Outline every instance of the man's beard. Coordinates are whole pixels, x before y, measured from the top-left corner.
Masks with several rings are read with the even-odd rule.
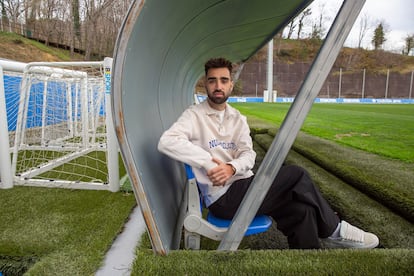
[[[214,96],[214,93],[217,93],[217,91],[212,91],[214,92],[208,93],[208,97],[210,100],[211,101],[216,104],[221,104],[225,102],[226,102],[229,97],[230,96],[225,96],[227,95],[223,92],[221,91],[219,92],[223,93],[223,97],[220,97],[218,98]]]

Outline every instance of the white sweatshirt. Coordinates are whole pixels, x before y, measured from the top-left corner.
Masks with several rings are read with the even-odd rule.
[[[245,116],[241,115],[241,113],[227,104],[224,115],[224,120],[220,123],[219,113],[220,112],[210,107],[207,100],[198,105],[190,106],[171,127],[162,134],[158,146],[158,150],[174,159],[188,164],[192,167],[205,203],[207,207],[225,193],[233,182],[239,179],[247,178],[253,175],[252,169],[254,165],[256,154],[252,147],[252,140],[250,136],[250,130]],[[227,182],[224,186],[214,186],[206,174],[208,170],[218,165],[212,161],[213,157],[217,158],[226,163],[230,164],[236,169],[236,173]]]

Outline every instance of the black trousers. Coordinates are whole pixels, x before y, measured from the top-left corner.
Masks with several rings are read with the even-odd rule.
[[[339,218],[335,213],[314,184],[309,175],[303,168],[296,166],[290,165],[282,167],[272,184],[261,206],[258,211],[258,214],[265,214],[270,216],[277,222],[277,227],[283,234],[287,236],[290,248],[299,248],[303,249],[320,248],[320,243],[319,238],[325,238],[330,236],[336,228],[339,222]],[[215,216],[227,219],[232,219],[238,208],[253,179],[253,175],[251,178],[243,179],[234,182],[227,192],[211,205],[210,204],[209,209]]]

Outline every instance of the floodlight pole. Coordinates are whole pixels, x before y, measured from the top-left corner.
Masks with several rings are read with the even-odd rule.
[[[268,49],[267,68],[267,88],[268,94],[267,96],[268,102],[273,102],[273,40],[272,38],[268,44]]]
[[[313,103],[332,67],[355,21],[366,0],[345,0],[332,25],[329,32],[300,89],[279,131],[267,153],[263,161],[232,222],[227,232],[224,236],[217,250],[237,250],[240,243],[248,226],[253,219],[262,202],[288,153]]]

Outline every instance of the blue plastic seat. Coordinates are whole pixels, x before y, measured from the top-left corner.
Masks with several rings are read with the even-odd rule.
[[[244,235],[247,236],[251,235],[265,232],[269,229],[272,224],[272,221],[270,217],[266,215],[257,215],[253,220],[246,231]],[[207,221],[217,227],[223,228],[227,228],[231,225],[231,220],[219,218],[214,216],[210,211],[207,215]],[[191,167],[187,164],[185,164],[186,173],[188,180],[195,178],[194,174]],[[200,206],[204,206],[201,203]],[[201,196],[200,201],[202,202]]]
[[[272,224],[272,221],[270,217],[266,215],[257,215],[253,220],[246,231],[244,235],[247,236],[265,232],[269,229]],[[224,227],[226,228],[230,226],[231,220],[223,219],[215,217],[210,211],[207,216],[207,221],[214,225],[218,227]]]

